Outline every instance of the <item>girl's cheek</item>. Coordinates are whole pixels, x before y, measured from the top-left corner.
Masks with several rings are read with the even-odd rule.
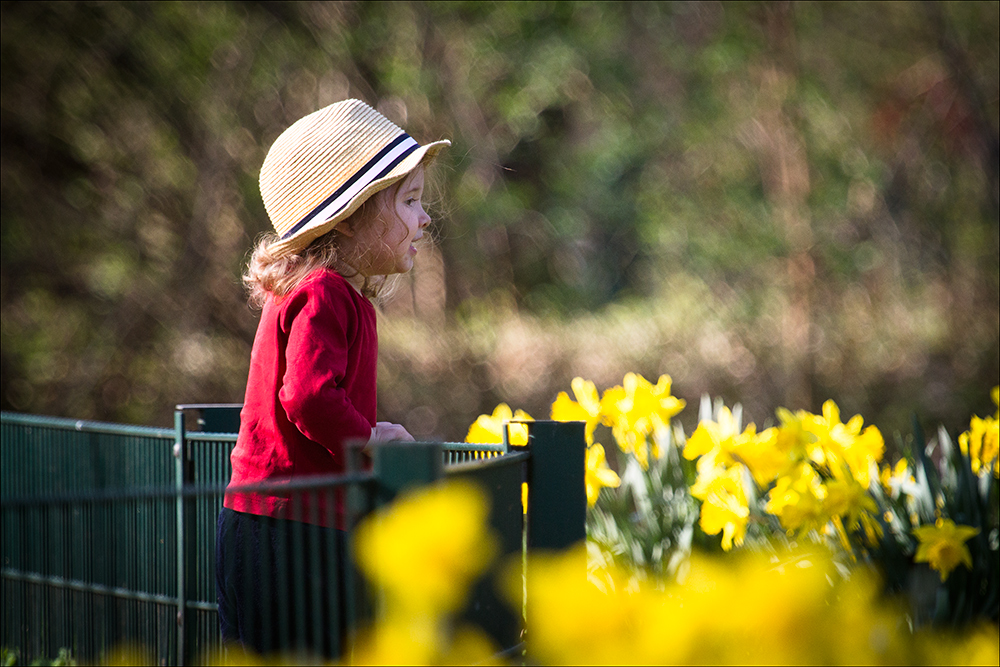
[[[402,220],[398,220],[396,225],[394,226],[392,236],[390,237],[393,244],[398,245],[402,244],[407,241],[410,235],[410,231],[407,225]]]

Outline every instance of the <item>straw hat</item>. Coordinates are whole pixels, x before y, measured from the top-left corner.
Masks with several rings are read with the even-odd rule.
[[[333,104],[301,118],[280,135],[267,153],[260,172],[260,189],[265,209],[280,240],[272,244],[272,250],[280,254],[297,252],[347,218],[370,196],[402,179],[421,163],[435,155],[451,141],[442,140],[422,146],[402,130],[364,102],[352,99]]]

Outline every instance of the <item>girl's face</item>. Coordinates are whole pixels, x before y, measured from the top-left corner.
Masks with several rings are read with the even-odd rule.
[[[413,244],[423,236],[423,231],[431,222],[429,215],[424,211],[421,199],[424,187],[424,171],[422,166],[416,168],[385,200],[377,217],[355,234],[354,239],[358,253],[357,268],[365,276],[387,275],[408,272],[411,268],[417,251]]]

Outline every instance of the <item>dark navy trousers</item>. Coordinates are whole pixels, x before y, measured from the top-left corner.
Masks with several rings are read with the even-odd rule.
[[[340,657],[345,635],[345,574],[347,570],[346,535],[343,531],[300,522],[253,515],[224,508],[218,517],[216,541],[216,584],[222,640],[228,643],[239,642],[244,648],[264,655],[278,653],[303,653],[330,658]]]

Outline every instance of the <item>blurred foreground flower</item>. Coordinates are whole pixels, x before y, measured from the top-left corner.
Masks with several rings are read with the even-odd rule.
[[[911,633],[900,610],[882,599],[879,578],[869,569],[857,569],[847,580],[839,575],[830,554],[821,550],[781,552],[775,556],[757,555],[728,556],[723,560],[695,554],[678,581],[661,590],[651,585],[624,585],[629,575],[613,569],[600,579],[611,584],[604,591],[581,576],[579,548],[565,554],[532,557],[528,589],[528,656],[542,664],[785,664],[924,663],[930,656],[942,663],[994,662],[1000,639],[994,626],[966,638],[939,645],[937,633]],[[520,600],[520,569],[513,567],[506,582],[509,600]]]
[[[101,665],[119,666],[155,664],[154,655],[147,647],[140,644],[132,642],[126,642],[117,645],[112,648],[103,655],[101,661]]]
[[[452,631],[444,631],[440,626],[440,619],[395,615],[390,615],[371,628],[360,633],[348,664],[361,665],[462,665],[479,664],[486,665],[499,664],[494,657],[497,650],[492,640],[479,628],[466,624]]]
[[[463,605],[473,582],[488,568],[496,554],[496,539],[489,531],[486,521],[489,509],[486,497],[477,487],[465,481],[447,480],[401,497],[388,508],[366,519],[356,530],[355,555],[361,569],[383,595],[384,605],[375,626],[360,634],[351,654],[354,664],[463,664],[487,660],[497,651],[491,640],[479,629],[466,626],[450,629],[449,616]]]
[[[466,481],[449,480],[401,498],[387,509],[368,518],[356,530],[355,545],[358,562],[367,577],[386,592],[390,606],[431,612],[456,610],[463,602],[467,586],[489,566],[496,552],[495,538],[489,533],[485,522],[489,509],[487,500],[480,490]]]

